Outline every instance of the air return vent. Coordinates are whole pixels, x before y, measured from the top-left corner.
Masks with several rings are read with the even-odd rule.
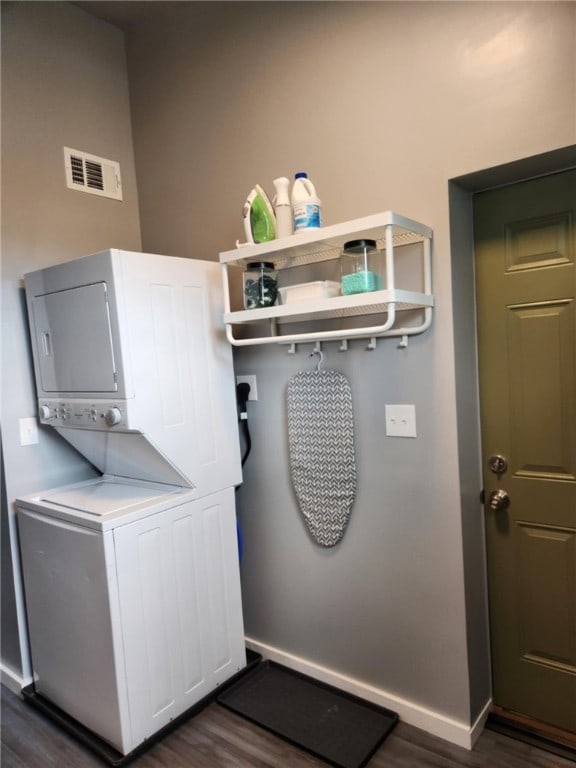
[[[122,190],[119,163],[66,147],[64,147],[65,169],[68,188],[115,199],[122,200]]]

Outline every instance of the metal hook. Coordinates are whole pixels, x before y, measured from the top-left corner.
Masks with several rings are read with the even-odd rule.
[[[315,349],[310,353],[310,357],[312,357],[317,354],[319,358],[316,370],[320,372],[323,361],[323,356],[324,358],[322,351],[319,349]]]
[[[402,335],[401,340],[398,345],[398,348],[407,348],[408,346],[408,336],[409,335],[406,334]]]

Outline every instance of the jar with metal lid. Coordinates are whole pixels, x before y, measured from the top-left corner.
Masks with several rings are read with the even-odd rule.
[[[382,281],[382,252],[377,249],[375,240],[369,239],[360,239],[349,241],[344,244],[341,256],[341,289],[342,295],[348,295],[381,290],[383,286]]]
[[[272,262],[253,262],[247,264],[243,276],[243,285],[244,307],[248,309],[267,307],[272,306],[276,303],[278,295],[277,280],[277,273]]]

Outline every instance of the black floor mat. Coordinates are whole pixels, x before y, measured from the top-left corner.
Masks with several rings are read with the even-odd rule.
[[[21,692],[25,701],[37,709],[71,735],[94,752],[106,763],[116,768],[122,768],[155,744],[167,734],[186,721],[216,699],[216,693],[212,692],[185,712],[175,718],[166,726],[154,734],[127,755],[122,754],[96,734],[87,728],[47,699],[36,693],[34,683],[23,688]],[[223,684],[224,687],[231,685],[241,676],[247,673],[261,662],[261,655],[246,648],[247,666]]]
[[[270,661],[264,661],[217,697],[218,703],[339,768],[362,768],[398,722],[397,713],[377,706]]]

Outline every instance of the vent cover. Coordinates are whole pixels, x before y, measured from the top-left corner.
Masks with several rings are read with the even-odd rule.
[[[66,177],[68,188],[119,200],[122,200],[122,190],[119,163],[66,147],[64,147],[64,153]]]

